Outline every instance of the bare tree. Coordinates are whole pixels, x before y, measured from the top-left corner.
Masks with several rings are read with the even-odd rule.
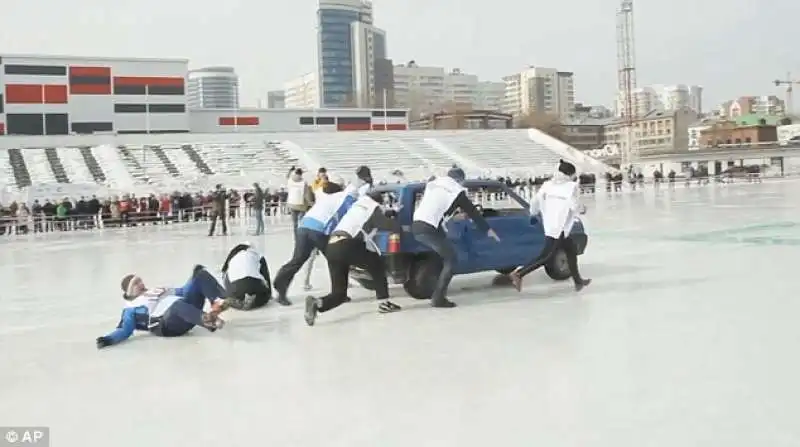
[[[551,136],[560,140],[563,140],[565,133],[564,128],[560,122],[558,116],[542,112],[532,112],[519,118],[517,124],[517,128],[535,128]]]

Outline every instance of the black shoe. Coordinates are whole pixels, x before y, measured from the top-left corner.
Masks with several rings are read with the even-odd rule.
[[[389,313],[396,312],[402,310],[400,306],[395,304],[388,300],[387,300],[380,303],[378,309],[379,313]]]
[[[581,291],[584,287],[588,286],[592,281],[591,279],[581,279],[580,281],[575,283],[574,288],[575,286],[575,291],[577,292]]]
[[[257,300],[257,295],[255,294],[245,294],[245,296],[241,306],[242,309],[252,309],[255,304],[256,298]]]
[[[276,299],[277,303],[278,303],[283,306],[291,306],[292,304],[290,300],[285,296],[279,296],[277,300]]]
[[[440,298],[442,299],[435,299],[431,301],[431,306],[437,308],[453,308],[457,306],[454,302],[450,301],[445,298]]]
[[[308,326],[313,326],[319,309],[317,299],[312,296],[307,296],[305,303],[305,310],[304,319]]]

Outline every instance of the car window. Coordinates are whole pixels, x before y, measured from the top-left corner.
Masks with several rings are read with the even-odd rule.
[[[481,205],[484,209],[488,208],[500,211],[523,211],[527,212],[527,208],[516,200],[508,195],[505,189],[500,187],[487,187],[485,188],[472,188],[468,189],[468,194],[470,198],[476,205]]]
[[[468,189],[468,195],[475,204],[485,208],[489,208],[500,211],[522,211],[527,212],[527,207],[511,197],[507,195],[506,190],[501,187],[480,187],[482,188],[472,187]],[[414,204],[416,210],[424,191],[422,190],[416,193]]]

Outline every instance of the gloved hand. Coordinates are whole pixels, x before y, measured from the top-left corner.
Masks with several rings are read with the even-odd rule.
[[[96,340],[96,345],[97,349],[102,349],[104,348],[112,345],[112,343],[110,339],[106,337],[98,337]]]

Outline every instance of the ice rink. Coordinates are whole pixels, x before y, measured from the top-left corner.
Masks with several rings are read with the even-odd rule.
[[[273,275],[290,254],[292,237],[286,226],[271,226],[265,238],[248,237],[240,227],[229,237],[205,238],[205,226],[174,226],[48,236],[31,241],[0,241],[3,322],[0,328],[0,425],[49,425],[54,447],[222,446],[235,447],[448,447],[452,446],[641,447],[795,447],[800,445],[800,303],[795,282],[800,276],[800,182],[771,183],[639,192],[586,199],[589,246],[581,261],[583,274],[595,282],[578,295],[568,283],[554,283],[541,271],[528,276],[523,293],[491,285],[491,273],[456,278],[450,293],[458,309],[434,309],[393,289],[404,312],[379,316],[371,292],[354,288],[355,301],[320,317],[315,327],[306,327],[302,317],[302,280],[294,282],[291,309],[275,305],[250,313],[228,313],[225,330],[212,334],[199,330],[184,338],[162,339],[142,333],[123,344],[98,352],[93,341],[116,326],[121,306],[119,280],[125,273],[136,272],[150,285],[181,285],[196,262],[218,269],[231,245],[248,239],[267,252]],[[324,260],[316,266],[313,282],[319,293],[328,290]]]

